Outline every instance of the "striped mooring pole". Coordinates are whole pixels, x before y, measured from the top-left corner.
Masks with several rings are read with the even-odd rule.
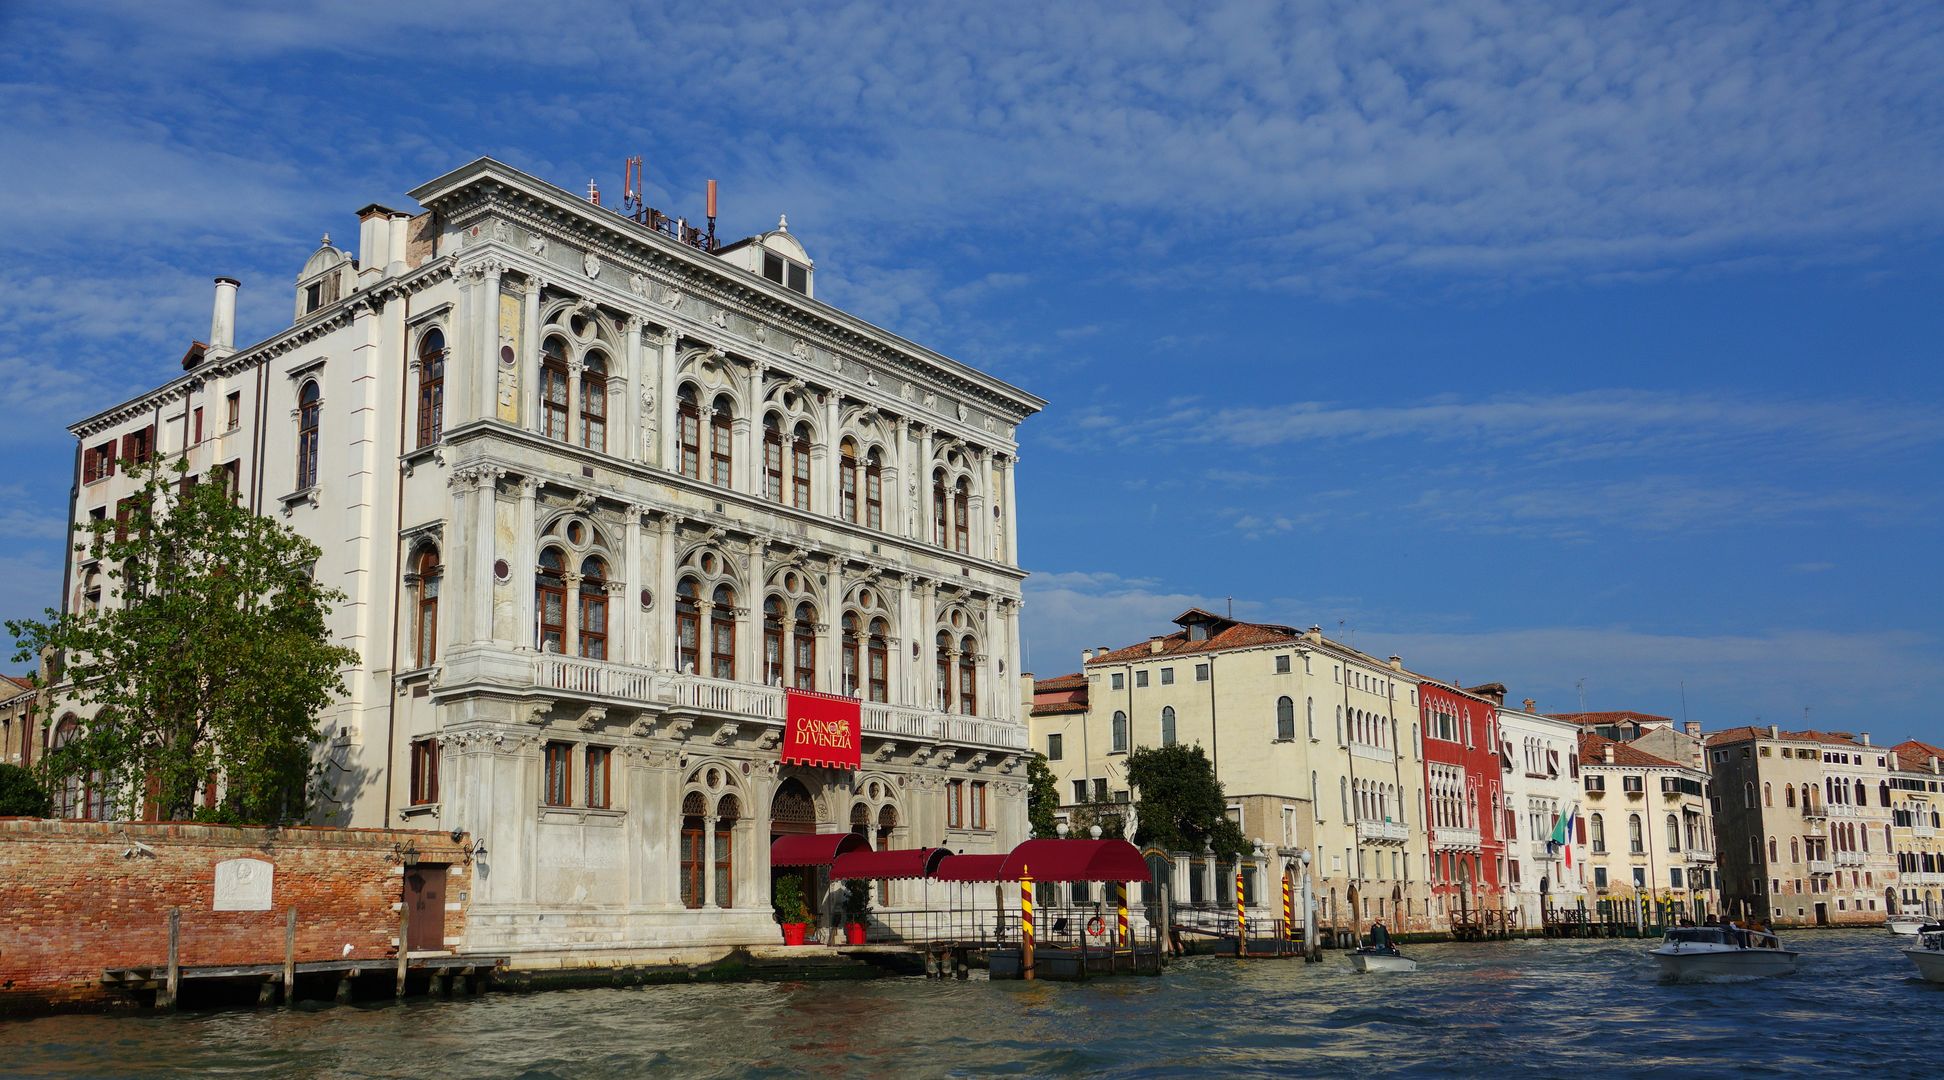
[[[1117,921],[1116,948],[1127,948],[1130,943],[1130,927],[1127,900],[1128,888],[1126,882],[1116,882]]]
[[[1238,860],[1234,886],[1238,933],[1238,957],[1247,956],[1247,922],[1244,892],[1244,878],[1240,862]]]
[[[1022,866],[1022,874],[1019,882],[1020,892],[1022,939],[1021,964],[1021,978],[1033,981],[1036,977],[1034,968],[1035,944],[1034,917],[1033,905],[1034,887],[1029,867]]]
[[[1282,879],[1282,889],[1284,936],[1286,940],[1296,940],[1297,936],[1296,925],[1294,918],[1294,907],[1293,888],[1289,873],[1286,869]]]

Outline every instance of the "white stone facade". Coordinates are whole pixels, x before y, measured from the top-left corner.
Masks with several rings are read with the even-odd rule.
[[[179,380],[73,427],[80,442],[75,520],[113,511],[129,478],[99,473],[92,449],[147,430],[155,451],[228,476],[250,507],[281,516],[322,548],[316,576],[347,593],[331,629],[364,659],[326,719],[334,823],[466,829],[482,844],[466,947],[548,953],[774,941],[767,853],[772,830],[866,831],[875,845],[1003,852],[1025,837],[1024,722],[1012,685],[1018,673],[1020,585],[1015,508],[1016,428],[1042,400],[811,299],[809,257],[784,228],[710,253],[484,158],[412,191],[426,213],[361,212],[360,261],[325,243],[297,278],[295,326],[241,350],[229,341],[235,284],[220,284],[211,341]],[[783,684],[862,697],[864,768],[856,773],[780,764]],[[68,604],[96,602],[91,567],[71,569]]]
[[[1586,824],[1578,762],[1578,726],[1552,717],[1501,706],[1498,711],[1499,731],[1508,765],[1504,776],[1506,829],[1503,834],[1506,865],[1500,879],[1510,900],[1517,907],[1523,925],[1533,929],[1543,924],[1542,885],[1553,908],[1574,909],[1586,898],[1587,848],[1581,837]],[[1570,837],[1571,865],[1568,869],[1565,851],[1547,849],[1560,815],[1577,812],[1577,822]]]

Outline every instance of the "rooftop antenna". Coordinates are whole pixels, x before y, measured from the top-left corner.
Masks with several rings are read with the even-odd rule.
[[[718,188],[716,179],[708,179],[706,185],[707,250],[714,251],[716,247],[715,230],[717,211],[717,202]]]
[[[1233,597],[1231,596],[1226,598],[1227,602],[1227,617],[1232,619],[1233,615]]]
[[[1576,682],[1576,688],[1578,692],[1579,710],[1583,714],[1586,710],[1586,706],[1584,688],[1585,678],[1581,677]]]
[[[623,211],[626,216],[642,219],[645,207],[642,190],[643,176],[643,158],[638,155],[626,158],[624,162],[624,188]]]
[[[588,184],[587,199],[592,205],[600,206],[600,198],[596,181],[591,177]]]
[[[1685,683],[1684,679],[1680,681],[1680,695],[1682,711],[1682,719],[1685,725],[1689,718],[1688,709],[1685,697]]]

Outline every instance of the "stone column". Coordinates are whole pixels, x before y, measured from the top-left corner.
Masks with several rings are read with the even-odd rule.
[[[625,321],[625,354],[624,367],[626,380],[624,410],[625,420],[623,442],[616,442],[615,432],[609,432],[610,451],[629,460],[644,461],[643,449],[645,445],[642,435],[642,390],[650,385],[643,364],[642,322],[638,316],[628,316]]]
[[[841,649],[841,623],[844,599],[843,559],[833,558],[828,572],[827,603],[822,619],[819,635],[819,656],[817,686],[827,692],[842,694],[848,693],[842,682],[840,657]],[[860,678],[863,659],[860,655]]]
[[[448,361],[446,365],[443,427],[446,431],[458,428],[470,419],[470,408],[474,398],[470,392],[476,378],[474,359],[480,350],[472,344],[478,335],[473,312],[478,277],[476,265],[454,269],[454,280],[458,288],[454,311],[449,321]]]
[[[905,463],[910,456],[907,448],[908,432],[908,421],[901,418],[891,423],[892,439],[886,448],[881,470],[885,531],[898,535],[907,535],[905,526],[908,503],[903,487],[906,472]]]
[[[579,656],[578,630],[580,601],[579,592],[583,579],[577,568],[570,568],[561,575],[565,592],[564,618],[565,622],[562,655],[570,657]]]
[[[1024,605],[1024,600],[1011,600],[1006,603],[1003,617],[1007,628],[1007,679],[1011,681],[1008,686],[1015,685],[1021,672],[1020,610]],[[1021,703],[1017,693],[1009,690],[1007,701],[1007,716],[1016,721],[1024,721],[1020,713]]]
[[[768,684],[768,674],[764,668],[762,654],[762,607],[766,588],[765,545],[761,538],[749,541],[746,556],[746,588],[739,600],[742,606],[739,620],[737,644],[737,666],[740,680],[760,684]]]
[[[819,471],[826,494],[822,512],[831,516],[840,516],[842,512],[840,481],[842,433],[839,428],[841,409],[841,396],[834,390],[824,395],[825,433],[822,445],[825,460],[824,468]],[[863,494],[861,489],[858,493],[861,519],[861,501]]]
[[[711,806],[711,812],[703,818],[704,826],[703,846],[704,862],[704,876],[702,906],[704,910],[714,909],[717,903],[715,865],[716,860],[715,845],[717,819]]]
[[[914,662],[917,668],[914,682],[919,689],[918,706],[929,711],[939,711],[939,696],[942,690],[937,684],[934,655],[936,614],[935,607],[936,583],[920,579],[915,585],[919,602],[919,622],[913,638],[918,647]]]
[[[677,560],[679,539],[676,520],[665,515],[655,522],[654,533],[657,548],[654,604],[647,617],[653,620],[656,662],[666,670],[676,670],[677,643],[675,634],[674,617]]]
[[[641,527],[642,507],[630,504],[624,508],[624,567],[619,574],[625,587],[617,591],[610,612],[610,639],[624,642],[613,659],[632,664],[647,664],[650,660],[645,614],[640,609],[637,597],[648,581],[648,564],[644,553],[643,532]],[[622,623],[622,633],[616,635],[613,623],[618,620]]]
[[[541,341],[540,310],[541,295],[545,282],[534,276],[527,281],[524,297],[523,338],[520,351],[518,424],[527,430],[538,430],[540,413],[538,378]]]
[[[1017,524],[1018,516],[1015,478],[1018,464],[1018,456],[1016,452],[1008,459],[1004,472],[1004,497],[1002,522],[1004,541],[1002,561],[1013,566],[1019,565],[1018,537]]]
[[[746,493],[758,493],[759,488],[761,445],[761,416],[765,378],[765,367],[759,362],[751,362],[747,367],[744,378],[745,391],[743,413],[737,417],[734,432],[734,452],[733,483],[736,490]]]
[[[472,468],[453,469],[447,479],[451,500],[444,564],[455,572],[446,576],[441,601],[450,629],[449,640],[454,644],[471,640],[471,609],[478,604],[490,603],[492,584],[490,577],[483,581],[473,580],[480,564],[473,551],[477,517],[470,512],[472,499],[477,496],[477,473]]]
[[[987,631],[984,647],[984,657],[979,666],[980,676],[985,685],[979,695],[983,700],[974,705],[980,716],[1001,717],[1007,714],[1003,704],[1005,696],[999,673],[1001,667],[1000,658],[1005,655],[1005,628],[1002,624],[999,603],[988,595],[984,601],[985,620]]]
[[[932,458],[932,430],[928,427],[919,427],[919,458],[911,478],[916,485],[918,510],[914,538],[923,543],[938,545],[942,539],[933,534],[936,511],[933,505]]]
[[[679,471],[678,431],[676,389],[676,376],[678,339],[673,329],[667,329],[655,339],[657,368],[656,377],[657,392],[655,406],[655,419],[658,435],[655,443],[657,450],[655,463],[667,472]]]
[[[472,611],[471,641],[487,642],[494,639],[494,614],[497,585],[494,570],[497,546],[496,526],[497,482],[502,474],[498,469],[484,468],[478,471],[474,509],[476,517],[474,528],[478,587],[472,593],[479,606]]]
[[[517,648],[532,649],[538,645],[536,598],[531,578],[537,569],[537,534],[536,505],[539,480],[529,476],[519,480],[519,502],[512,548],[511,581],[518,624],[512,633]]]
[[[566,441],[571,445],[579,446],[585,436],[580,418],[584,365],[579,359],[568,362],[567,432]]]
[[[491,419],[497,415],[498,370],[500,365],[499,314],[501,284],[503,268],[498,261],[489,261],[484,266],[484,282],[481,292],[483,301],[479,315],[480,333],[480,356],[476,370],[479,377],[476,416],[480,419]]]
[[[999,527],[992,510],[999,505],[995,456],[991,450],[983,449],[979,453],[979,457],[983,494],[982,504],[978,513],[979,533],[979,545],[976,550],[980,557],[996,561],[1001,558],[996,539]]]

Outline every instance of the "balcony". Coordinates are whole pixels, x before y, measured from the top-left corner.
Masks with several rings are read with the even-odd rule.
[[[1546,861],[1560,859],[1560,852],[1549,850],[1549,841],[1539,840],[1533,840],[1530,845],[1531,856],[1536,860]]]
[[[1826,807],[1829,816],[1839,818],[1860,818],[1864,816],[1858,807],[1850,805],[1834,804]]]
[[[1819,804],[1813,806],[1805,805],[1802,810],[1802,816],[1809,821],[1820,821],[1826,819],[1829,815],[1826,806]]]
[[[1821,875],[1825,876],[1832,875],[1835,871],[1834,865],[1828,860],[1813,859],[1808,862],[1809,871],[1810,875]]]
[[[1937,834],[1937,828],[1929,824],[1918,824],[1911,826],[1912,834],[1915,838],[1925,839],[1934,838]]]
[[[1862,867],[1868,862],[1868,855],[1860,851],[1842,850],[1834,853],[1834,862],[1837,867]]]
[[[1438,850],[1452,850],[1472,852],[1480,851],[1481,837],[1478,829],[1447,827],[1437,827],[1431,831],[1431,847]]]
[[[1349,746],[1352,756],[1387,765],[1395,764],[1397,756],[1394,750],[1352,742]]]
[[[1404,823],[1361,819],[1357,823],[1357,832],[1359,841],[1381,843],[1405,843],[1409,838],[1409,829]]]
[[[1897,880],[1900,884],[1916,887],[1944,885],[1944,872],[1930,871],[1899,872]]]
[[[455,685],[478,682],[531,687],[622,707],[656,706],[658,712],[671,707],[731,720],[769,722],[781,727],[784,721],[784,692],[782,688],[671,672],[618,663],[520,651],[484,650],[458,657],[441,673],[440,684]],[[1004,720],[929,711],[901,705],[862,702],[860,723],[864,735],[1019,752],[1028,749],[1029,735],[1025,725]]]
[[[1687,862],[1692,865],[1713,865],[1716,861],[1716,855],[1714,851],[1705,849],[1689,849],[1685,854]]]

